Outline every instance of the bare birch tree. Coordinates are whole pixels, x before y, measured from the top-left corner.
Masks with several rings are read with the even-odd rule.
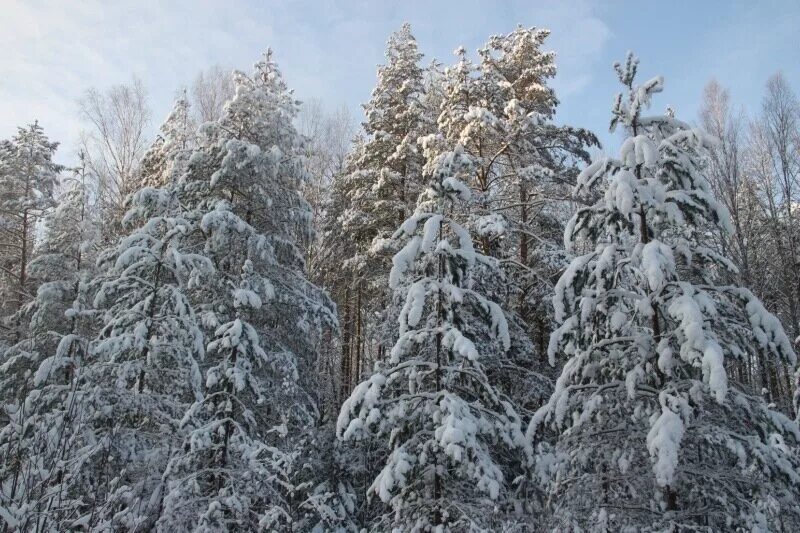
[[[205,70],[198,73],[192,85],[191,92],[193,101],[192,106],[195,111],[197,123],[216,121],[222,116],[225,103],[234,97],[234,87],[230,69],[226,69],[217,64]]]
[[[86,163],[88,170],[96,178],[98,201],[102,211],[103,237],[107,238],[115,233],[117,224],[124,210],[125,199],[135,186],[140,161],[148,145],[146,134],[152,115],[147,100],[147,93],[142,81],[134,77],[130,83],[115,85],[104,91],[89,89],[79,101],[80,114],[89,127],[82,137],[82,149],[87,154]]]

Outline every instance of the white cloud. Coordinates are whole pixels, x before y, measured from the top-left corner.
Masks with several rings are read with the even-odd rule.
[[[553,30],[548,47],[557,51],[559,70],[555,85],[561,97],[579,93],[589,85],[597,70],[597,61],[612,33],[587,0],[498,2],[477,0],[453,0],[442,2],[408,0],[404,2],[333,0],[247,1],[181,0],[165,2],[84,0],[67,2],[55,0],[5,0],[0,25],[0,45],[6,53],[0,54],[0,139],[12,135],[16,126],[38,118],[53,139],[63,141],[62,159],[71,158],[70,150],[76,145],[81,124],[77,114],[77,100],[88,87],[103,87],[128,81],[133,73],[142,79],[150,93],[156,123],[166,114],[177,89],[190,83],[200,69],[215,63],[248,69],[267,45],[272,46],[288,80],[300,97],[319,97],[333,107],[344,102],[358,115],[358,104],[367,99],[375,81],[375,66],[383,60],[383,48],[389,33],[406,21],[411,22],[427,60],[435,57],[445,62],[452,61],[451,50],[461,43],[473,51],[492,34],[510,32],[516,25],[548,27]]]
[[[218,2],[107,2],[99,0],[85,0],[78,2],[4,0],[3,17],[0,23],[0,68],[4,76],[0,84],[0,139],[12,135],[18,126],[38,118],[52,139],[63,141],[61,159],[70,158],[82,125],[77,112],[77,100],[90,87],[103,87],[128,81],[133,73],[141,78],[150,92],[156,120],[165,113],[177,88],[190,82],[199,69],[217,62],[231,63],[257,41],[268,41],[272,26],[266,21],[257,22],[247,18],[246,11],[235,9],[235,5]]]

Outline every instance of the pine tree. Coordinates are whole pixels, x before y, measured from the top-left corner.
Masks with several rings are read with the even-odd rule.
[[[58,199],[57,207],[46,215],[42,241],[36,248],[34,256],[27,265],[28,288],[36,295],[16,313],[15,319],[18,334],[22,336],[19,342],[12,345],[5,353],[4,369],[5,379],[0,380],[0,394],[7,399],[14,397],[15,393],[26,389],[19,384],[28,378],[25,374],[35,371],[40,362],[39,358],[52,355],[63,336],[69,333],[74,324],[64,320],[65,313],[71,308],[81,292],[80,284],[87,282],[93,261],[91,254],[96,240],[96,232],[92,226],[91,208],[88,188],[83,174],[63,181],[64,192]]]
[[[730,364],[755,352],[795,364],[795,354],[780,324],[748,290],[719,282],[733,265],[706,245],[710,231],[730,231],[728,213],[713,198],[702,168],[710,139],[672,116],[644,116],[652,96],[663,88],[660,77],[635,85],[638,61],[630,54],[625,65],[614,66],[627,94],[616,98],[611,126],[624,128],[626,135],[618,158],[600,158],[582,172],[575,192],[580,196],[597,188],[603,197],[591,206],[579,209],[564,233],[568,248],[589,250],[575,258],[557,283],[554,304],[560,325],[550,338],[549,355],[568,357],[551,400],[535,414],[528,432],[539,440],[540,473],[550,480],[549,528],[600,530],[791,530],[797,528],[798,464],[795,447],[800,436],[796,424],[727,377]],[[558,437],[551,451],[543,441],[549,427]]]
[[[294,456],[291,450],[305,450],[298,435],[317,422],[318,413],[314,374],[316,347],[323,329],[336,324],[331,305],[322,292],[305,279],[303,254],[299,245],[311,238],[310,208],[298,191],[305,175],[302,140],[292,125],[297,106],[268,50],[252,77],[240,72],[235,73],[236,94],[218,121],[203,126],[198,147],[190,158],[188,170],[180,185],[181,195],[202,233],[197,245],[216,269],[211,281],[192,290],[192,301],[206,332],[205,392],[185,413],[182,424],[188,432],[180,451],[174,455],[164,476],[168,487],[158,528],[206,531],[267,528],[296,528],[303,515],[289,486],[297,479],[291,472],[307,458]],[[305,483],[298,491],[314,488]]]
[[[461,145],[474,162],[474,173],[464,182],[474,191],[470,208],[461,218],[483,253],[500,259],[506,275],[503,300],[509,310],[519,316],[531,336],[536,339],[540,353],[544,351],[544,339],[550,328],[552,310],[548,308],[546,295],[552,290],[551,280],[567,265],[560,241],[567,214],[573,208],[567,203],[569,183],[574,182],[577,164],[590,161],[587,148],[599,145],[595,136],[586,130],[555,125],[553,121],[558,103],[555,92],[548,84],[556,74],[555,53],[541,50],[550,32],[545,29],[520,27],[508,34],[492,36],[479,51],[480,61],[476,64],[469,59],[463,47],[457,49],[458,62],[446,70],[442,81],[444,91],[438,121],[438,132],[425,141],[434,155]]]
[[[102,254],[97,263],[104,269],[94,301],[95,308],[102,311],[103,326],[91,347],[91,355],[81,369],[75,394],[82,420],[76,421],[75,440],[68,459],[64,491],[78,502],[70,507],[59,528],[83,526],[101,529],[130,529],[150,527],[159,510],[162,490],[161,475],[171,454],[180,442],[179,424],[187,405],[203,396],[199,364],[205,353],[203,332],[185,293],[209,276],[214,269],[207,258],[188,249],[188,240],[195,230],[191,222],[182,216],[175,190],[144,188],[134,194],[131,208],[122,223],[133,229],[115,246]]]
[[[190,107],[185,92],[176,100],[172,110],[161,126],[154,142],[143,156],[139,173],[139,187],[167,187],[171,184],[176,182],[185,170],[188,163],[188,157],[195,142],[195,124],[191,117]]]
[[[63,474],[62,460],[66,457],[72,429],[71,419],[75,414],[75,375],[86,354],[91,322],[88,300],[89,283],[93,270],[93,246],[98,236],[93,224],[89,191],[80,168],[76,176],[65,181],[66,190],[59,198],[58,207],[48,214],[43,241],[29,267],[30,276],[38,285],[35,298],[18,313],[24,323],[25,337],[7,350],[0,387],[4,399],[20,398],[7,404],[8,423],[0,432],[0,450],[6,466],[0,475],[7,490],[2,493],[2,504],[18,527],[24,530],[46,528],[54,509],[66,503],[61,493]]]
[[[400,306],[398,337],[386,365],[377,364],[375,374],[357,386],[342,407],[336,431],[342,441],[376,438],[383,441],[385,464],[367,491],[393,507],[394,514],[378,515],[370,528],[420,531],[441,528],[463,531],[485,529],[491,524],[492,509],[505,490],[508,479],[502,463],[503,450],[525,450],[520,420],[511,403],[496,389],[484,373],[484,360],[511,347],[507,324],[502,308],[471,288],[474,277],[482,265],[490,269],[494,262],[474,251],[469,233],[446,214],[455,202],[469,199],[469,190],[456,178],[471,164],[460,149],[440,156],[430,167],[434,182],[421,197],[417,212],[405,221],[391,238],[403,247],[394,257],[389,283]]]
[[[332,211],[329,233],[343,236],[346,242],[326,240],[330,249],[322,249],[322,255],[342,257],[345,270],[332,288],[340,310],[349,310],[350,315],[340,317],[347,342],[342,354],[343,382],[341,388],[345,396],[360,377],[359,373],[370,357],[380,357],[392,340],[384,338],[379,330],[380,320],[372,318],[381,313],[388,298],[384,288],[389,264],[370,252],[373,239],[388,237],[414,208],[418,195],[425,185],[421,170],[425,161],[416,141],[420,136],[430,132],[433,126],[435,110],[427,105],[425,89],[425,70],[419,65],[422,57],[408,23],[390,36],[386,50],[386,64],[378,67],[378,79],[369,101],[365,105],[364,136],[354,143],[346,162],[345,171],[333,181],[334,196],[343,198],[338,211]],[[377,346],[370,346],[369,338],[377,339]]]
[[[363,183],[353,191],[353,208],[361,211],[367,216],[372,236],[389,234],[393,227],[404,220],[413,207],[424,184],[422,177],[422,167],[424,161],[417,146],[417,138],[425,131],[428,111],[423,107],[424,88],[423,83],[424,70],[418,65],[423,55],[418,52],[416,40],[412,34],[410,24],[404,23],[400,30],[392,34],[388,40],[386,53],[387,63],[378,68],[378,82],[369,101],[364,106],[366,120],[363,125],[368,139],[359,148],[356,172],[361,174],[355,181]]]
[[[81,314],[90,307],[85,299],[91,281],[96,273],[95,262],[99,237],[95,207],[93,203],[91,187],[83,165],[73,170],[75,175],[61,181],[63,191],[57,199],[56,206],[46,215],[44,236],[29,269],[32,280],[38,284],[37,297],[25,310],[30,314],[29,335],[44,340],[56,333],[49,341],[59,344],[64,336],[76,332]],[[51,353],[55,348],[54,343],[39,350],[43,353]],[[65,314],[69,320],[64,321]]]
[[[13,313],[33,298],[28,267],[34,252],[36,223],[53,203],[53,190],[62,167],[52,160],[59,143],[49,141],[38,121],[24,128],[19,128],[16,136],[0,145],[0,242],[3,258],[0,264],[0,298],[3,302],[0,309],[3,314]],[[23,332],[15,331],[12,335],[18,341]]]

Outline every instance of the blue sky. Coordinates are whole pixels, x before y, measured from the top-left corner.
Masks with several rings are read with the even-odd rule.
[[[318,98],[331,108],[345,103],[360,120],[360,103],[368,99],[388,34],[408,20],[426,57],[449,62],[458,44],[473,52],[492,34],[509,32],[518,24],[551,28],[549,48],[557,52],[559,72],[554,84],[562,103],[557,121],[594,129],[609,146],[615,144],[606,130],[611,102],[618,87],[611,65],[632,49],[642,60],[640,71],[645,78],[661,73],[666,79],[666,90],[654,104],[658,110],[672,104],[682,119],[694,120],[703,86],[713,76],[730,89],[734,102],[752,112],[758,109],[767,77],[781,69],[795,90],[800,93],[800,1],[624,0],[500,1],[457,0],[449,1],[173,0],[169,1],[47,0],[0,0],[0,139],[13,135],[15,127],[38,118],[53,139],[63,142],[59,161],[72,162],[80,125],[76,101],[86,89],[128,81],[133,73],[142,79],[149,91],[155,127],[165,116],[178,89],[189,84],[199,70],[214,63],[247,70],[267,46],[272,47],[288,81],[300,98]]]

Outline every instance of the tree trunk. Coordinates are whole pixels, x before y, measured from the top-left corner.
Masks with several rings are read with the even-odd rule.
[[[519,189],[520,202],[521,206],[520,211],[520,223],[524,230],[526,226],[527,228],[528,216],[527,204],[528,196],[527,189],[524,183],[521,183]],[[528,252],[528,236],[526,233],[520,232],[520,263],[527,266]]]
[[[351,319],[350,290],[349,286],[345,288],[344,299],[344,306],[342,350],[340,365],[339,402],[342,403],[349,394],[350,372],[351,340]]]
[[[363,332],[362,309],[362,283],[360,279],[357,287],[356,310],[356,359],[353,366],[353,381],[352,388],[359,383],[362,368],[363,348]]]

